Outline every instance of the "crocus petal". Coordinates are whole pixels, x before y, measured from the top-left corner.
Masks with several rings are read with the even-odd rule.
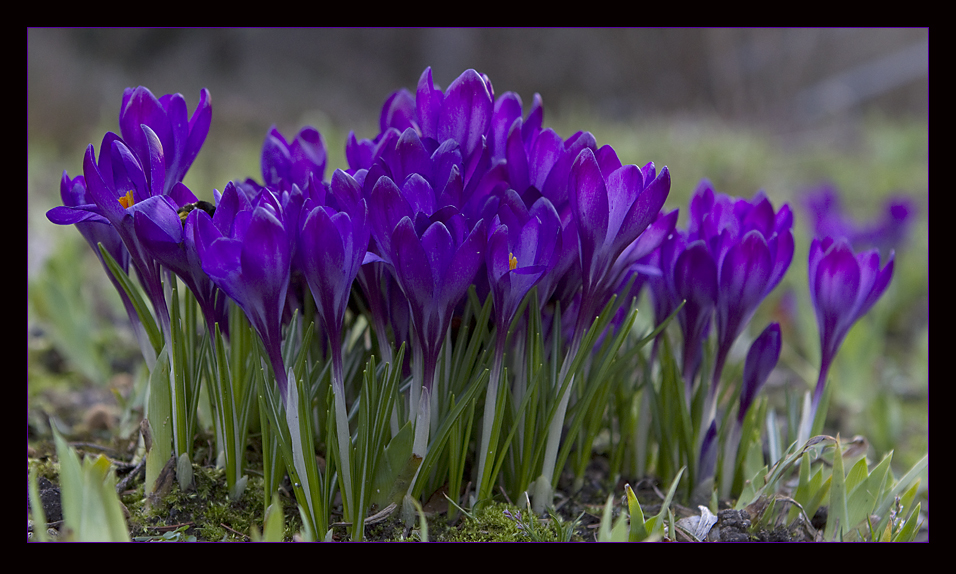
[[[163,145],[159,138],[151,128],[144,124],[141,128],[145,136],[145,140],[147,144],[147,157],[142,167],[147,171],[149,188],[152,194],[164,194],[168,192],[166,188],[166,160]]]
[[[443,278],[443,283],[441,287],[441,299],[450,307],[455,306],[467,290],[468,286],[472,283],[484,257],[485,243],[485,224],[483,220],[477,223],[470,233],[459,246]]]
[[[852,312],[856,297],[859,292],[860,280],[860,272],[859,265],[848,244],[841,242],[833,245],[820,260],[812,277],[811,290],[814,294],[814,304],[816,309],[821,332],[821,341],[824,347],[823,352],[825,358],[832,358],[846,331],[855,319],[847,314]]]
[[[434,278],[440,282],[444,277],[454,258],[456,246],[447,227],[442,222],[435,222],[424,232],[421,238],[421,245],[428,257],[428,261]],[[436,284],[432,291],[437,293],[438,288]]]
[[[418,302],[427,301],[432,297],[435,283],[428,256],[423,247],[410,218],[404,217],[395,227],[391,237],[391,241],[395,258],[394,263],[399,280],[406,295],[411,301]]]
[[[669,194],[670,186],[670,176],[668,168],[664,167],[659,175],[651,181],[640,193],[629,209],[621,224],[620,231],[614,242],[614,250],[619,250],[636,239],[655,221]],[[636,178],[631,184],[638,184]]]
[[[886,290],[892,278],[894,267],[895,252],[891,252],[887,262],[874,281],[869,292],[862,302],[857,312],[857,316],[860,317],[868,312]]]
[[[463,148],[463,157],[470,158],[481,145],[482,140],[488,132],[494,105],[493,98],[485,81],[474,69],[468,69],[448,86],[440,110],[437,137],[439,143],[452,138]]]
[[[740,398],[740,407],[737,418],[742,421],[754,400],[779,360],[782,343],[781,329],[779,323],[770,323],[751,345],[745,360],[743,379]]]
[[[83,222],[91,222],[108,223],[107,219],[95,211],[98,209],[95,204],[87,206],[80,206],[74,207],[60,206],[50,209],[46,214],[48,219],[53,223],[59,225],[72,225]]]
[[[423,136],[437,139],[437,135],[441,105],[445,95],[434,86],[431,69],[429,66],[423,73],[419,80],[416,93],[416,101],[417,113],[420,123],[420,128]]]
[[[739,244],[735,245],[729,249],[722,264],[720,274],[720,287],[722,300],[726,301],[726,305],[722,305],[723,321],[729,337],[736,338],[737,332],[732,332],[745,322],[764,296],[773,268],[770,251],[762,234],[755,230],[748,233]]]
[[[607,177],[607,200],[608,208],[607,237],[616,239],[619,235],[625,235],[621,240],[625,244],[635,240],[636,236],[630,238],[631,226],[624,225],[624,219],[635,204],[638,197],[644,188],[643,175],[637,165],[627,165],[609,173]],[[659,212],[654,210],[653,214]]]
[[[603,176],[591,149],[585,149],[578,156],[573,165],[569,184],[572,209],[578,226],[578,233],[580,240],[580,257],[585,273],[584,280],[593,284],[600,279],[594,264],[598,246],[603,245],[607,234],[609,213],[608,192]]]

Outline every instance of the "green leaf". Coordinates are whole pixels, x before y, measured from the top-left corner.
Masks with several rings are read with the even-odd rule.
[[[272,503],[267,509],[265,514],[263,531],[260,537],[257,530],[253,525],[253,533],[251,537],[253,541],[270,542],[282,542],[284,539],[284,519],[281,498],[276,492],[273,496]]]
[[[914,541],[919,530],[920,526],[918,518],[920,517],[921,503],[918,503],[908,519],[898,533],[892,540],[896,542],[910,542]]]
[[[172,408],[169,384],[169,359],[167,347],[163,347],[150,374],[146,424],[149,437],[147,441],[145,491],[149,493],[153,492],[156,481],[173,452]]]
[[[625,516],[620,516],[616,522],[612,517],[614,496],[609,494],[603,510],[601,523],[600,524],[597,538],[599,542],[626,542],[628,539],[628,527]]]
[[[625,484],[625,491],[627,499],[630,518],[628,541],[635,542],[639,542],[645,540],[648,534],[645,525],[643,512],[640,503],[629,484]]]
[[[906,490],[908,486],[919,480],[919,478],[928,465],[928,454],[922,457],[895,485],[886,495],[876,511],[877,515],[882,516],[886,515],[895,501],[895,497],[898,496]]]
[[[379,508],[384,508],[393,503],[398,505],[407,491],[409,485],[422,460],[412,456],[412,450],[414,438],[414,430],[411,422],[407,421],[384,449],[373,479],[371,502]]]
[[[828,512],[828,518],[824,535],[825,541],[842,541],[844,536],[852,526],[849,522],[849,513],[847,507],[847,490],[840,439],[838,435],[833,450],[833,460],[832,479],[830,493],[830,502]]]
[[[848,516],[848,528],[854,528],[865,520],[874,512],[876,505],[879,501],[879,494],[883,490],[890,467],[890,462],[892,458],[891,452],[855,487],[851,491],[847,500]],[[865,458],[860,460],[864,463],[864,472],[866,472]]]
[[[860,458],[851,468],[846,477],[846,484],[847,492],[849,493],[856,489],[868,476],[868,471],[865,458]],[[837,456],[835,452],[833,456]]]
[[[102,455],[86,458],[81,465],[78,455],[66,442],[57,430],[53,428],[58,458],[60,465],[60,487],[65,529],[67,539],[82,542],[126,542],[130,541],[127,527],[120,502],[115,490],[115,479],[111,471],[109,460]]]
[[[132,303],[151,344],[158,354],[164,345],[163,337],[148,307],[143,299],[139,289],[122,269],[102,244],[98,244],[100,252],[110,271],[120,284]]]
[[[29,499],[33,523],[33,533],[36,541],[41,542],[45,542],[50,541],[47,532],[47,521],[40,497],[38,484],[37,469],[35,465],[30,469],[29,482]]]
[[[444,446],[450,435],[452,425],[457,424],[457,420],[469,403],[474,400],[480,390],[484,387],[488,374],[488,369],[483,369],[468,388],[466,392],[449,412],[441,423],[438,429],[431,438],[425,455],[422,461],[418,476],[413,487],[412,494],[414,498],[420,497],[425,485],[424,477],[428,476],[433,467],[441,456]]]
[[[812,518],[823,501],[828,496],[831,482],[829,475],[824,482],[823,475],[823,468],[819,468],[814,472],[811,467],[810,456],[808,452],[804,452],[801,459],[798,485],[793,497],[796,502],[800,504],[807,520]],[[801,508],[794,506],[790,509],[788,516],[788,522],[795,520],[800,513]]]

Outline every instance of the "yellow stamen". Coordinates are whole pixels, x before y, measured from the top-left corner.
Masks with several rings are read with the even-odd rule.
[[[514,257],[513,253],[509,253],[509,269],[512,270],[516,269],[517,265],[517,259],[518,258]]]
[[[132,189],[126,193],[126,195],[117,199],[124,208],[128,208],[134,204],[135,202]]]

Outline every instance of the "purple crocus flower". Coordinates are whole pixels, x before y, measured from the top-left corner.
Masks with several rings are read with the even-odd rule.
[[[327,205],[318,205],[310,198],[305,201],[295,257],[298,269],[303,273],[315,300],[318,313],[323,321],[330,344],[332,363],[332,379],[342,476],[346,485],[343,492],[346,510],[352,506],[350,437],[345,396],[341,333],[352,284],[366,258],[370,235],[366,200],[362,198],[360,185],[343,171],[337,169],[332,178],[329,196],[342,206],[342,211]]]
[[[810,420],[812,421],[824,391],[829,370],[840,346],[853,324],[870,310],[889,285],[894,270],[894,252],[890,253],[888,261],[881,270],[879,252],[875,249],[855,254],[846,238],[836,240],[830,237],[822,239],[816,238],[811,244],[809,256],[809,286],[811,301],[816,312],[821,344],[821,364],[820,375],[814,392]]]
[[[430,419],[428,402],[443,341],[450,326],[454,310],[475,278],[484,258],[486,235],[484,219],[469,227],[463,216],[451,205],[427,216],[427,209],[421,210],[422,201],[430,196],[422,179],[413,175],[406,179],[405,189],[401,189],[387,176],[379,177],[370,193],[370,204],[375,206],[370,216],[377,254],[387,264],[409,303],[415,351],[414,357],[417,382],[412,386],[411,409],[422,408],[425,419]],[[416,425],[416,452],[422,454],[428,429]]]
[[[162,286],[160,264],[144,246],[135,233],[134,224],[134,213],[141,211],[149,212],[160,202],[166,201],[160,191],[153,189],[139,160],[116,134],[107,133],[101,145],[99,162],[95,162],[92,144],[88,147],[84,162],[84,176],[89,196],[96,205],[98,213],[114,228],[128,250],[131,262],[153,306],[164,334],[168,340],[170,332],[169,315]],[[163,164],[163,151],[158,139],[149,127],[144,127],[143,132],[147,135],[154,163]],[[151,181],[161,186],[165,176],[161,170],[155,172]],[[176,196],[171,198],[176,205],[182,205],[189,199]],[[174,187],[176,194],[182,189]]]
[[[429,183],[439,203],[435,209],[451,205],[466,213],[470,224],[482,218],[482,205],[465,207],[491,166],[489,140],[492,136],[492,118],[494,111],[493,89],[489,80],[473,70],[467,70],[452,82],[444,92],[433,84],[430,67],[421,76],[415,96],[404,90],[397,91],[386,101],[380,120],[381,133],[372,140],[357,140],[354,134],[350,134],[346,150],[351,172],[361,184],[367,178],[360,171],[374,171],[366,188],[367,193],[381,175],[387,175],[403,188],[409,175],[416,174]]]
[[[440,348],[451,321],[453,311],[473,281],[483,258],[485,232],[483,220],[469,231],[458,213],[445,220],[435,220],[419,235],[410,218],[404,217],[392,230],[392,245],[395,277],[410,302],[412,322],[425,368],[422,386],[429,389],[434,381],[434,372]]]
[[[338,197],[343,209],[339,210],[327,205],[318,205],[309,198],[304,205],[296,255],[296,266],[303,274],[311,290],[331,344],[333,361],[333,376],[337,371],[340,379],[342,374],[341,353],[341,331],[352,285],[367,255],[370,233],[366,201],[361,195],[361,189],[355,179],[338,169],[333,176],[331,184],[331,195]]]
[[[211,116],[211,105],[208,90],[202,90],[200,103],[191,118],[187,118],[185,101],[180,94],[166,95],[157,100],[147,88],[125,89],[119,120],[120,128],[125,140],[112,132],[105,134],[100,147],[100,159],[96,161],[92,144],[84,157],[83,198],[75,194],[79,189],[76,179],[71,187],[75,197],[62,208],[51,210],[50,217],[56,223],[88,223],[107,224],[113,228],[107,239],[108,243],[120,238],[154,308],[164,334],[169,337],[169,317],[162,288],[160,265],[139,240],[134,229],[134,214],[138,212],[149,213],[159,201],[171,200],[177,209],[188,203],[186,197],[177,186],[194,160],[208,132]],[[123,265],[127,257],[121,257],[118,261]]]
[[[144,167],[148,167],[147,179],[158,193],[168,193],[176,183],[181,182],[204,142],[210,128],[212,111],[210,93],[205,89],[201,90],[199,102],[191,117],[187,117],[187,107],[182,94],[167,94],[157,99],[146,87],[128,88],[124,91],[122,106],[119,118],[120,132],[124,140]],[[159,140],[163,153],[163,161],[158,165],[154,165],[155,146],[151,145],[149,138],[142,129],[143,124],[148,126]],[[157,168],[163,169],[164,182],[162,186],[153,185],[152,179]]]
[[[710,330],[711,320],[719,296],[718,275],[716,265],[704,241],[698,240],[683,248],[677,257],[671,275],[677,300],[687,301],[677,317],[683,334],[683,373],[687,394],[687,400],[691,401],[691,391],[702,360],[703,342]]]
[[[506,333],[517,309],[524,297],[539,280],[554,267],[561,249],[561,225],[558,215],[553,206],[546,198],[539,198],[529,210],[514,190],[508,190],[503,197],[491,226],[486,259],[488,278],[494,300],[499,337]]]
[[[290,212],[294,212],[297,220],[298,211],[283,206],[278,198],[267,188],[262,190],[252,203],[234,183],[230,182],[224,190],[213,217],[199,210],[189,224],[195,226],[193,234],[203,270],[216,285],[240,306],[261,338],[273,369],[283,400],[287,398],[287,377],[281,352],[283,314],[290,277],[294,245]],[[301,202],[301,194],[296,186],[293,190]]]
[[[510,326],[518,307],[531,288],[554,267],[560,253],[561,235],[561,222],[552,204],[542,196],[528,209],[515,190],[508,189],[503,195],[498,207],[498,213],[492,220],[485,261],[487,276],[495,311],[496,338],[493,362],[486,394],[485,414],[479,453],[478,479],[476,491],[480,499],[489,496],[494,470],[488,467],[489,459],[493,463],[498,438],[493,432],[495,416],[499,414],[496,406],[498,390],[501,380],[503,360]]]
[[[323,181],[327,160],[326,148],[320,132],[314,128],[308,126],[301,129],[292,142],[288,142],[274,125],[267,135],[262,149],[261,167],[265,185],[276,187],[296,185],[304,191],[309,184],[311,176],[317,181]]]
[[[448,86],[444,93],[434,85],[430,67],[420,77],[416,95],[417,114],[423,138],[430,138],[440,143],[450,139],[459,144],[465,168],[462,174],[463,180],[470,181],[476,170],[482,153],[487,150],[486,140],[489,134],[494,107],[493,89],[489,79],[472,69],[466,70]]]
[[[612,268],[623,251],[641,235],[658,216],[670,190],[670,176],[666,166],[658,175],[652,162],[641,169],[634,165],[623,166],[609,146],[605,146],[596,154],[586,147],[578,156],[572,167],[569,183],[571,205],[578,231],[579,259],[582,271],[582,300],[574,338],[579,339],[596,314],[597,306],[610,289],[617,287],[616,277],[610,277]]]
[[[737,337],[749,321],[759,304],[778,284],[792,260],[794,246],[792,234],[788,228],[783,235],[771,235],[768,239],[760,230],[752,230],[746,233],[738,244],[733,246],[727,251],[719,271],[718,305],[716,310],[718,337],[718,351],[715,368],[714,386],[718,382],[726,356]]]
[[[591,325],[598,311],[598,306],[618,286],[617,277],[612,276],[612,270],[621,255],[657,218],[670,190],[670,175],[666,166],[658,175],[652,162],[640,169],[635,165],[623,166],[610,145],[599,148],[596,154],[588,144],[578,153],[571,166],[567,186],[571,214],[577,229],[578,262],[581,269],[580,301],[568,356],[576,356],[586,331]],[[550,425],[541,476],[548,481],[553,477],[562,427],[571,392],[573,377],[561,397]],[[549,485],[536,494],[536,507],[540,508],[551,495]],[[563,384],[571,361],[565,361],[558,379]],[[590,140],[594,137],[582,134],[570,142]],[[550,173],[560,173],[557,162]]]

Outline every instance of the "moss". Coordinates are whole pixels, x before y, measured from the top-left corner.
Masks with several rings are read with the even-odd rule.
[[[150,506],[144,503],[142,486],[134,493],[123,498],[130,512],[130,526],[133,536],[153,536],[186,525],[185,533],[201,541],[247,541],[254,525],[261,530],[263,522],[262,478],[250,476],[245,490],[238,501],[230,501],[223,469],[203,467],[193,464],[194,485],[186,491],[181,490],[176,482],[168,495],[156,505]],[[294,502],[284,501],[286,540],[292,540],[293,534],[301,527]]]
[[[448,541],[467,542],[484,542],[491,541],[508,542],[521,540],[522,536],[516,523],[504,514],[505,509],[513,514],[520,511],[517,506],[499,502],[494,502],[484,506],[470,516],[464,516],[458,527],[449,532],[447,537]]]
[[[506,510],[515,515],[520,512],[517,506],[496,502],[487,505],[478,511],[463,514],[456,524],[448,525],[445,514],[429,516],[428,521],[428,540],[443,542],[505,542],[524,541],[529,540],[521,531],[515,522],[505,515]],[[416,523],[414,528],[405,528],[397,512],[386,520],[366,527],[366,540],[389,542],[410,541],[419,541],[421,535]]]
[[[534,515],[527,509],[523,510],[514,505],[501,502],[493,502],[466,516],[457,527],[449,528],[443,540],[459,542],[497,542],[548,541],[552,542],[583,539],[574,531],[577,523],[564,521],[554,514],[547,518],[540,518]]]

